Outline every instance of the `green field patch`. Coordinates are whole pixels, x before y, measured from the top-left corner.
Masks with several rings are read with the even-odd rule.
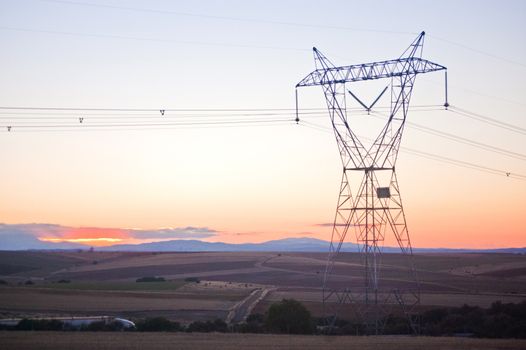
[[[67,290],[90,290],[113,291],[174,291],[183,286],[187,282],[181,281],[151,282],[147,283],[127,282],[106,281],[94,282],[78,282],[72,281],[69,283],[50,283],[42,285],[41,283],[38,287],[45,288]]]

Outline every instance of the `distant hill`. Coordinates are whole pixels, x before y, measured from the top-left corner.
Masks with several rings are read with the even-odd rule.
[[[220,251],[224,252],[247,251],[299,252],[326,252],[329,250],[330,242],[312,238],[303,237],[299,238],[288,238],[257,243],[234,244],[219,242],[208,242],[197,240],[175,240],[137,244],[115,245],[106,247],[96,248],[100,251],[121,251],[144,252],[158,251],[161,252],[173,251],[178,252],[209,252]],[[473,249],[428,248],[414,248],[413,251],[419,253],[476,252],[507,253],[526,254],[526,248],[514,248],[492,249],[479,250]],[[345,252],[358,252],[358,245],[353,243],[343,243],[340,251]],[[386,253],[397,253],[401,251],[398,247],[383,247],[382,251]]]
[[[103,247],[97,247],[96,250],[101,251],[157,252],[262,252],[266,251],[279,252],[325,252],[329,250],[330,242],[307,237],[288,238],[258,243],[235,244],[219,242],[209,242],[197,240],[175,240],[135,244],[120,244]],[[63,242],[57,243],[41,241],[32,235],[14,232],[0,235],[0,250],[57,250],[88,249],[88,246],[80,244]],[[468,249],[430,248],[414,248],[413,251],[417,253],[485,252],[496,253],[503,253],[526,254],[526,248],[482,249],[484,250]],[[358,252],[358,245],[352,243],[343,243],[340,252]],[[396,247],[383,247],[382,251],[386,253],[399,253],[400,249]]]
[[[234,244],[218,242],[208,242],[197,240],[175,240],[137,244],[115,245],[96,249],[100,251],[183,251],[187,252],[208,251],[221,251],[225,252],[242,251],[283,251],[300,252],[311,251],[313,252],[328,251],[330,242],[311,238],[287,238],[285,239],[269,241],[261,243],[254,243]],[[346,243],[347,249],[356,250],[356,245],[350,243]]]

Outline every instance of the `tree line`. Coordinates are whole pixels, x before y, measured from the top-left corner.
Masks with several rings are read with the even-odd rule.
[[[250,333],[305,334],[326,334],[359,335],[368,334],[365,325],[340,319],[329,330],[325,319],[312,317],[310,313],[304,305],[293,299],[283,299],[282,301],[272,304],[265,314],[251,314],[244,323],[229,325],[221,319],[209,321],[196,321],[186,325],[181,324],[163,317],[157,317],[142,319],[135,322],[136,327],[131,331],[146,332],[227,332]],[[437,336],[468,336],[488,338],[526,338],[526,300],[519,303],[503,303],[499,301],[495,302],[487,309],[474,306],[450,307],[436,308],[425,311],[418,315],[420,335]],[[0,327],[4,329],[21,330],[67,330],[66,326],[60,320],[30,319],[23,319],[14,327]],[[406,318],[389,315],[383,321],[383,334],[411,334],[413,331]],[[80,327],[81,331],[130,331],[117,322],[107,322],[101,321]]]

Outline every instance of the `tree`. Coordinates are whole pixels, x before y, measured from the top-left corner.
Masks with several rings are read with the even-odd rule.
[[[42,330],[40,331],[49,330],[62,330],[64,325],[62,321],[57,320],[39,319],[21,319],[15,328],[15,329],[20,330]]]
[[[309,311],[299,302],[293,299],[283,299],[282,301],[271,305],[267,312],[265,320],[265,326],[269,331],[273,332],[291,334],[307,334],[312,333],[313,329],[311,315]]]
[[[173,322],[163,317],[156,317],[152,318],[148,318],[140,321],[136,323],[136,327],[138,331],[147,332],[156,332],[177,331],[181,330],[180,324],[177,322]]]
[[[189,332],[228,332],[228,325],[224,321],[220,319],[215,319],[217,320],[204,322],[202,321],[197,321],[193,322],[187,327],[186,331]]]

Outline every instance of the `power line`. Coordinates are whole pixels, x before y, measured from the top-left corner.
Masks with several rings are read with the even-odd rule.
[[[0,120],[36,120],[40,121],[67,120],[77,121],[82,118],[86,121],[90,120],[135,119],[151,120],[160,118],[165,119],[214,118],[256,117],[271,116],[294,116],[296,113],[294,108],[158,108],[134,108],[112,107],[106,108],[96,107],[64,107],[22,106],[0,106]],[[450,106],[449,111],[487,124],[526,135],[526,129],[497,119],[486,116],[455,106]],[[298,113],[302,118],[321,117],[325,115],[325,108],[305,108]],[[411,107],[421,112],[428,111],[443,110],[442,106],[425,104]],[[440,133],[444,136],[474,144],[478,142],[454,135],[428,128],[426,131]],[[362,108],[347,108],[348,111],[361,112],[365,113]],[[389,110],[390,106],[377,106],[374,110]],[[409,122],[407,123],[421,129],[427,127]],[[481,146],[494,147],[481,143],[477,143]],[[502,149],[498,151],[509,152]],[[374,111],[378,115],[382,115]]]
[[[8,132],[13,134],[34,133],[44,133],[48,134],[63,133],[73,133],[78,132],[83,133],[94,132],[98,133],[105,132],[150,131],[183,130],[208,129],[220,129],[243,128],[249,128],[278,127],[295,124],[294,120],[290,120],[286,121],[277,121],[261,123],[231,123],[227,124],[223,123],[201,123],[197,124],[193,123],[177,124],[172,124],[160,126],[155,125],[143,126],[128,125],[130,126],[117,125],[113,127],[94,128],[87,127],[57,128],[35,129],[27,128],[17,129],[13,132]],[[0,132],[7,134],[6,127],[0,127]]]
[[[22,129],[31,129],[35,131],[42,129],[64,129],[81,128],[92,130],[98,128],[136,127],[206,125],[221,125],[237,123],[254,123],[287,122],[293,121],[297,115],[295,109],[285,108],[191,108],[167,109],[129,108],[93,108],[71,107],[44,107],[0,106],[0,127],[5,131],[13,132]],[[314,108],[300,112],[301,118],[319,118],[326,116]]]
[[[413,123],[406,122],[411,127],[424,132],[428,133],[457,142],[472,146],[481,149],[504,155],[517,159],[521,160],[526,161],[526,155],[519,153],[507,150],[483,143],[479,142],[455,135],[447,133],[433,129]]]
[[[526,135],[526,129],[519,126],[503,122],[494,118],[488,117],[465,109],[459,108],[455,106],[450,106],[448,110],[452,112],[462,116],[480,121],[490,125],[494,126],[511,131],[524,135]]]
[[[223,118],[258,117],[288,116],[295,117],[297,113],[243,113],[229,114],[219,113],[213,114],[209,113],[205,114],[171,114],[165,113],[164,115],[158,114],[137,114],[119,113],[89,114],[85,113],[69,114],[61,114],[57,115],[49,114],[17,113],[4,113],[0,112],[0,122],[19,121],[50,121],[63,120],[78,121],[79,117],[85,121],[92,120],[105,121],[124,120],[128,119],[137,120],[167,120],[199,119],[208,118],[212,119]],[[325,117],[325,114],[318,112],[305,112],[297,114],[304,118],[314,118]]]
[[[152,108],[102,108],[80,107],[55,107],[21,106],[0,106],[0,110],[29,110],[52,111],[103,111],[138,112],[157,112],[161,111],[172,112],[189,112],[193,111],[200,112],[232,112],[239,111],[243,112],[262,111],[295,111],[295,108],[164,108],[160,109]],[[325,108],[305,108],[302,110],[306,110],[313,111],[311,110],[325,111]]]
[[[101,8],[147,13],[193,17],[210,19],[242,22],[289,26],[311,28],[363,32],[367,32],[391,34],[414,35],[419,33],[406,31],[387,30],[368,28],[364,28],[340,26],[316,24],[282,21],[252,18],[246,18],[226,16],[212,15],[184,12],[133,7],[102,4],[61,0],[41,0],[39,1],[51,3]],[[428,36],[447,44],[462,48],[469,51],[526,68],[526,64],[479,49],[432,34],[428,34]]]
[[[469,162],[465,161],[442,156],[435,154],[417,150],[406,147],[401,147],[401,151],[405,153],[409,153],[417,156],[457,166],[471,169],[496,175],[504,176],[509,177],[514,179],[526,181],[526,175],[515,173],[494,168],[492,168]],[[301,121],[299,125],[322,132],[332,134],[331,129],[312,123],[305,121]],[[362,138],[369,141],[373,141],[367,138],[361,137]]]
[[[222,112],[247,114],[254,115],[260,113],[267,115],[288,114],[296,114],[296,108],[158,108],[131,108],[119,107],[103,108],[81,107],[62,107],[22,106],[0,106],[0,114],[19,115],[50,115],[51,111],[54,116],[58,113],[77,116],[80,112],[84,115],[140,115],[136,113],[146,113],[141,115],[147,116],[150,115],[167,115],[170,113],[193,113],[200,112],[217,114]],[[317,113],[321,113],[325,114],[327,108],[302,108],[299,114]],[[411,107],[418,110],[432,108],[438,108],[443,109],[442,105],[416,105]],[[355,108],[346,108],[350,111],[363,111],[363,107]],[[390,106],[378,106],[374,109],[390,109]]]
[[[45,114],[43,120],[38,120],[42,117],[29,117],[29,122],[19,121],[1,126],[4,132],[37,131],[70,131],[74,130],[93,131],[99,131],[103,129],[122,130],[141,128],[212,127],[255,126],[292,124],[295,120],[291,118],[261,118],[267,116],[281,116],[290,117],[295,116],[294,109],[286,108],[193,108],[170,109],[162,110],[150,108],[96,108],[74,107],[44,107],[0,106],[1,113],[62,113],[58,116]],[[526,155],[510,151],[420,125],[415,123],[407,122],[410,127],[441,137],[519,159],[526,160]],[[410,153],[423,157],[473,169],[523,179],[523,175],[508,172],[413,149],[402,148]],[[505,123],[489,117],[479,115],[467,110],[454,107],[452,111],[497,126],[502,126],[515,131],[522,131],[520,127]],[[326,128],[304,119],[323,117],[322,108],[312,108],[300,113],[302,117],[300,125],[323,132],[331,132]],[[115,116],[108,117],[98,113],[116,113],[123,119],[139,119],[131,122],[114,121]],[[173,112],[181,113],[198,112],[208,112],[204,114],[161,115],[160,111],[164,113]],[[429,107],[439,107],[435,105],[418,105],[419,111],[437,110]],[[93,114],[79,122],[78,112],[88,112]],[[56,118],[60,120],[69,119],[72,123],[56,123]],[[377,112],[373,112],[373,117],[386,116]],[[137,115],[136,112],[150,112],[151,114]],[[98,121],[94,124],[90,123],[91,118]],[[384,110],[389,107],[378,107]],[[361,108],[350,108],[357,111]],[[64,112],[71,116],[63,116]],[[41,124],[34,124],[37,120]],[[206,118],[196,120],[193,118]],[[231,111],[236,113],[225,113]]]
[[[498,96],[492,95],[486,93],[471,89],[466,88],[450,82],[448,82],[448,86],[451,86],[455,88],[455,89],[459,89],[469,93],[472,94],[501,101],[508,103],[522,106],[526,106],[526,103],[521,102],[514,100]],[[436,85],[443,86],[445,82],[439,82],[432,79],[429,79],[425,77],[421,77],[420,80],[429,83]]]
[[[504,155],[517,159],[521,160],[526,161],[526,155],[519,153],[507,150],[494,146],[476,141],[456,135],[448,133],[435,129],[431,128],[415,123],[406,121],[406,123],[409,127],[420,131],[457,142],[475,147],[481,149]],[[373,116],[384,119],[387,116],[374,112],[370,112]]]
[[[84,121],[93,120],[106,121],[130,119],[141,120],[166,120],[175,119],[180,120],[184,119],[221,118],[258,117],[287,116],[294,117],[298,114],[302,118],[316,118],[325,117],[325,109],[310,108],[296,113],[295,109],[285,108],[257,108],[245,109],[239,108],[207,109],[199,108],[193,109],[187,108],[175,109],[113,108],[91,108],[69,107],[24,107],[18,106],[14,107],[0,106],[0,122],[9,123],[30,121],[28,122],[37,121],[43,122],[61,120],[78,121],[80,117]],[[349,109],[358,112],[357,114],[366,114],[361,108]]]
[[[483,55],[499,60],[526,68],[526,64],[513,60],[482,50],[475,48],[453,41],[435,35],[429,34],[429,36],[436,39],[446,43],[452,45]]]
[[[139,41],[157,42],[164,43],[172,43],[188,45],[213,46],[235,47],[240,48],[266,49],[277,50],[299,51],[303,52],[311,50],[303,48],[282,47],[261,45],[246,44],[209,42],[201,41],[192,41],[169,39],[150,38],[118,35],[110,34],[88,33],[61,31],[50,30],[32,29],[16,27],[0,26],[0,30],[1,30],[36,33],[56,35],[60,35],[80,37],[87,37],[111,39],[119,39]]]
[[[8,132],[18,131],[18,129],[27,130],[42,131],[48,129],[56,129],[65,130],[73,128],[75,129],[92,130],[100,128],[125,128],[130,127],[134,128],[141,127],[145,128],[154,127],[173,127],[196,126],[215,126],[219,127],[227,125],[252,125],[278,123],[293,123],[295,119],[270,119],[256,120],[253,119],[249,120],[234,120],[212,121],[176,122],[154,123],[116,123],[82,124],[59,124],[23,125],[20,124],[16,125],[4,126],[5,130]]]
[[[413,35],[418,33],[411,32],[365,28],[339,26],[329,25],[315,24],[292,22],[272,20],[252,18],[246,18],[226,16],[211,15],[174,11],[143,8],[92,3],[61,0],[39,0],[43,2],[82,6],[111,9],[147,13],[193,17],[220,20],[256,23],[261,23],[275,25],[279,25],[299,27],[316,28],[364,32],[384,33],[391,34],[408,34]]]
[[[526,181],[526,175],[519,174],[488,167],[473,163],[451,158],[412,149],[406,147],[402,147],[401,149],[414,155],[447,163],[458,166],[472,169],[484,172],[508,177],[520,180]]]

